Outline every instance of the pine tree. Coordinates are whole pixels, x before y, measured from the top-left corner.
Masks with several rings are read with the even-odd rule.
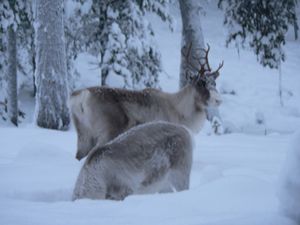
[[[7,88],[6,93],[7,91],[8,106],[7,104],[8,112],[8,116],[10,120],[14,125],[18,126],[18,107],[17,86],[17,59],[16,54],[17,56],[16,41],[16,32],[13,27],[12,24],[8,29],[7,34],[8,32],[8,36],[7,40],[8,44],[7,50],[8,54],[8,64],[6,82],[7,80]]]
[[[278,69],[279,73],[279,97],[281,106],[283,106],[282,91],[282,81],[281,64],[285,59],[285,55],[283,49],[283,45],[285,45],[285,37],[290,25],[295,28],[295,38],[297,38],[298,25],[297,22],[296,8],[298,0],[280,0],[276,1],[268,0],[254,0],[250,1],[228,0],[219,0],[219,8],[225,8],[225,17],[224,24],[228,26],[229,34],[226,42],[228,46],[233,40],[238,48],[243,47],[247,44],[253,49],[257,57],[257,59],[262,66],[272,68]]]
[[[36,105],[36,122],[38,126],[46,128],[63,130],[68,128],[70,122],[69,111],[67,106],[68,92],[66,59],[64,39],[63,6],[64,8],[63,0],[40,0],[36,2],[36,15],[36,67],[36,82],[37,86]]]
[[[4,22],[1,23],[1,31],[6,35],[6,39],[7,49],[1,48],[3,56],[7,58],[1,60],[3,64],[0,67],[4,69],[3,73],[7,76],[4,76],[5,86],[6,91],[4,93],[6,97],[7,101],[6,105],[7,109],[8,117],[11,122],[17,126],[18,124],[18,108],[17,85],[17,57],[16,44],[17,46],[16,37],[16,31],[20,22],[19,14],[22,9],[22,4],[18,1],[10,1],[6,0],[1,3],[0,10],[0,20]],[[1,37],[2,46],[4,45],[4,41]],[[7,68],[3,68],[7,62]]]
[[[107,18],[105,26],[105,34],[102,34],[105,39],[102,41],[103,45],[102,47],[103,51],[102,59],[100,64],[101,68],[101,85],[106,85],[110,83],[109,80],[111,79],[118,78],[115,76],[119,76],[122,78],[121,83],[123,82],[125,86],[129,86],[129,79],[131,75],[130,71],[127,69],[128,65],[128,60],[126,60],[127,55],[126,46],[126,37],[122,32],[120,27],[117,21],[120,13],[109,6],[106,11],[106,16]]]
[[[0,90],[3,90],[3,85],[5,66],[7,63],[6,64],[5,51],[5,45],[6,47],[5,40],[4,36],[5,38],[4,28],[2,23],[0,23]],[[5,9],[1,8],[4,6],[0,4],[0,18],[2,22],[3,20],[3,10]],[[4,94],[0,92],[1,95],[0,96]]]
[[[19,27],[17,31],[17,46],[18,52],[17,56],[18,60],[18,74],[24,76],[24,83],[31,88],[32,92],[32,96],[35,96],[36,91],[35,80],[34,74],[36,69],[35,60],[35,40],[34,25],[33,4],[33,0],[28,0],[24,1],[24,7],[20,14],[20,22]]]
[[[4,22],[0,23],[0,114],[2,119],[5,120],[6,120],[6,105],[4,102],[4,98],[5,94],[4,90],[5,82],[5,74],[6,68],[5,70],[5,65],[7,65],[7,60],[5,56],[6,52],[6,46],[7,46],[5,42],[5,30],[7,30],[3,23]],[[7,12],[5,8],[4,7],[4,2],[2,3],[0,3],[0,20],[3,21],[4,21],[4,13]]]
[[[18,95],[17,74],[22,74],[27,76],[33,73],[28,71],[28,58],[23,53],[30,51],[32,49],[27,48],[26,44],[30,38],[28,40],[28,31],[33,30],[31,25],[32,19],[31,0],[5,0],[0,3],[0,53],[0,82],[1,90],[5,89],[6,90],[0,94],[6,99],[0,99],[2,107],[4,105],[5,110],[0,111],[1,115],[9,114],[3,117],[5,120],[7,116],[16,126],[18,123],[18,115],[22,114],[18,109]],[[34,40],[32,36],[30,40]]]
[[[227,41],[227,45],[233,41],[236,41],[239,46],[244,47],[246,43],[253,49],[260,63],[264,66],[278,69],[280,62],[285,60],[285,55],[282,48],[285,43],[285,35],[287,32],[290,25],[297,29],[297,17],[295,10],[297,4],[297,0],[278,0],[280,1],[264,0],[241,1],[235,0],[219,0],[219,6],[225,9],[225,17],[224,24],[228,26],[229,30]]]
[[[16,69],[17,65],[16,52],[16,30],[18,25],[19,19],[18,15],[19,7],[18,2],[8,1],[3,1],[0,6],[0,15],[1,27],[1,31],[3,38],[1,38],[1,48],[2,54],[0,62],[1,63],[0,67],[2,74],[2,80],[5,91],[4,90],[5,102],[5,106],[7,115],[10,121],[17,126],[18,124],[18,113],[17,82],[17,73]],[[3,115],[3,111],[1,114]]]
[[[67,12],[67,2],[69,1],[65,1],[64,8],[64,28],[65,36],[66,42],[65,40],[66,51],[67,73],[68,87],[70,92],[71,92],[75,89],[77,80],[80,78],[80,74],[77,70],[74,63],[77,58],[79,52],[82,52],[78,49],[82,49],[81,44],[78,40],[78,37],[81,35],[77,33],[79,29],[77,29],[80,25],[76,23],[76,19],[78,23],[79,22],[76,17],[72,18],[70,18]]]
[[[74,55],[79,53],[85,51],[98,58],[101,71],[101,85],[106,85],[112,83],[112,81],[117,79],[121,87],[138,88],[156,86],[158,81],[158,76],[162,69],[160,55],[155,44],[153,30],[145,17],[146,11],[154,12],[158,15],[165,21],[171,22],[171,18],[167,12],[167,0],[156,1],[150,0],[145,0],[131,1],[127,0],[121,1],[109,1],[105,0],[99,1],[86,1],[76,0],[82,5],[79,5],[70,19],[71,27],[77,27],[76,31],[69,29],[71,34],[69,36],[73,45],[72,50]]]

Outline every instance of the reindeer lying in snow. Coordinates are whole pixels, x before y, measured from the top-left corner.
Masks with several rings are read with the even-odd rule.
[[[219,75],[219,71],[223,64],[223,62],[216,71],[212,72],[208,62],[208,57],[209,47],[204,58],[206,63],[200,65],[199,73],[192,81],[177,93],[166,93],[156,89],[146,89],[142,91],[135,91],[104,87],[93,87],[77,91],[71,95],[70,102],[73,120],[77,131],[77,151],[76,158],[79,160],[87,155],[96,144],[100,146],[106,143],[125,131],[137,125],[152,121],[156,121],[161,120],[184,125],[194,132],[199,132],[206,118],[205,110],[207,106],[219,105],[221,103],[220,96],[217,91],[215,80]]]
[[[82,198],[101,199],[122,200],[127,196],[133,194],[143,194],[147,193],[181,191],[189,188],[189,180],[192,162],[192,138],[188,130],[183,126],[165,122],[152,122],[137,126],[120,135],[102,147],[98,144],[91,150],[81,170],[77,180],[73,194],[73,200]]]

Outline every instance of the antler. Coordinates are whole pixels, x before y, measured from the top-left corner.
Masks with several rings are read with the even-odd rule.
[[[223,63],[220,63],[216,71],[212,72],[215,73],[219,72],[219,70],[223,67],[224,63],[224,61],[221,62]]]
[[[198,67],[192,64],[192,62],[190,62],[190,57],[189,59],[190,55],[192,46],[192,43],[190,43],[190,46],[189,44],[187,51],[186,48],[187,47],[183,47],[181,51],[182,55],[183,56],[184,56],[186,61],[186,65],[190,67],[194,70],[198,71]],[[185,51],[185,49],[186,50],[186,54]]]
[[[207,71],[210,72],[211,72],[211,68],[209,64],[208,57],[208,53],[209,55],[210,47],[208,43],[207,46],[207,50],[202,48],[200,50],[204,51],[205,55],[204,57],[199,57],[199,59],[203,59],[204,59],[204,63],[202,64],[200,60],[199,60],[200,68],[198,73],[200,76],[204,76]]]
[[[199,48],[198,50],[199,50],[196,55],[191,55],[192,42],[188,47],[187,51],[185,52],[184,53],[185,48],[182,49],[182,55],[185,57],[187,66],[188,66],[193,69],[191,70],[197,71],[197,76],[203,77],[203,76],[214,73],[218,73],[221,68],[223,67],[224,63],[224,61],[220,64],[216,71],[212,72],[211,68],[209,64],[208,55],[210,50],[210,46],[211,45],[207,44],[207,50],[203,48]],[[190,61],[190,54],[192,58],[192,59],[198,63],[198,65],[196,66],[191,62]],[[201,56],[201,52],[199,51],[204,51],[205,55],[199,57],[200,54]],[[190,77],[191,73],[189,72],[188,71],[186,76],[189,75]]]

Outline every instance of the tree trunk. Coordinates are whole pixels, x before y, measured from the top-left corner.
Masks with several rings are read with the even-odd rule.
[[[280,60],[278,70],[279,74],[278,81],[278,89],[280,104],[281,107],[285,106],[284,105],[282,93],[283,92],[282,83],[282,71],[281,66],[281,62]]]
[[[16,33],[11,25],[8,30],[8,61],[7,76],[6,81],[7,79],[7,85],[6,89],[8,102],[7,105],[8,112],[8,116],[10,120],[14,125],[18,126],[18,107],[17,86],[17,66],[16,37]]]
[[[31,48],[30,53],[32,66],[32,70],[33,74],[32,72],[33,84],[33,91],[32,96],[35,97],[36,95],[37,90],[36,85],[35,73],[36,71],[36,56],[35,49],[34,36],[34,32],[33,35],[31,37],[31,44],[30,42]]]
[[[298,32],[299,28],[297,22],[294,22],[294,32],[295,40],[298,40]]]
[[[190,76],[194,76],[199,72],[194,69],[188,66],[188,63],[195,65],[202,61],[205,53],[200,50],[206,48],[204,41],[203,33],[201,25],[201,8],[199,0],[179,0],[180,9],[181,13],[182,21],[182,30],[181,53],[180,80],[179,83],[180,88],[184,87],[189,81]],[[206,112],[207,118],[211,123],[213,132],[218,134],[223,133],[222,121],[217,107],[209,107]],[[190,47],[189,56],[189,62],[187,62],[186,57],[187,51]]]
[[[201,17],[200,12],[201,8],[198,0],[181,0],[179,1],[182,20],[182,31],[181,52],[186,54],[186,50],[191,46],[190,57],[191,61],[190,63],[197,65],[204,53],[204,52],[198,50],[205,48],[203,34],[200,21],[201,21]],[[188,79],[187,75],[195,75],[198,71],[193,70],[193,69],[188,67],[186,58],[182,53],[181,57],[180,76],[180,88],[184,87],[188,83]]]
[[[63,19],[63,0],[40,0],[36,2],[36,21],[38,25],[36,29],[36,84],[37,88],[36,101],[36,122],[38,126],[46,128],[63,130],[68,128],[70,122],[69,111],[67,104],[68,94],[67,75],[64,30]]]
[[[294,25],[293,23],[294,27],[294,32],[295,40],[298,40],[298,34],[299,28],[297,18],[297,4],[294,9],[294,15],[296,15],[296,19],[294,21]]]

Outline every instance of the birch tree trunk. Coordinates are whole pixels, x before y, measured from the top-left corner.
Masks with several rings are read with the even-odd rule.
[[[200,58],[204,56],[204,52],[198,50],[205,48],[203,33],[201,25],[201,17],[200,12],[201,8],[200,5],[200,1],[196,0],[179,0],[180,9],[182,20],[182,32],[181,49],[181,53],[184,53],[191,45],[190,58],[190,63],[197,65],[200,60]],[[181,55],[180,77],[180,81],[179,85],[181,89],[183,87],[189,82],[187,76],[188,74],[193,75],[197,74],[198,71],[194,70],[187,65],[186,57],[182,54]]]
[[[182,30],[181,53],[180,78],[179,84],[180,88],[184,87],[189,81],[188,78],[197,74],[198,71],[188,66],[188,62],[186,61],[186,57],[182,53],[186,54],[188,49],[191,45],[190,52],[189,63],[192,63],[194,65],[198,65],[198,62],[203,60],[202,57],[204,57],[205,52],[199,49],[205,49],[204,39],[201,24],[201,8],[199,0],[179,0],[180,9],[182,20]],[[219,134],[223,133],[222,121],[217,107],[209,107],[207,111],[207,119],[211,122],[212,128],[214,133]]]
[[[17,86],[17,61],[16,56],[17,58],[16,45],[16,33],[12,26],[10,26],[7,31],[8,35],[8,50],[7,48],[8,56],[8,64],[6,81],[7,83],[6,88],[7,100],[7,104],[8,116],[10,120],[14,125],[18,126],[18,107]]]
[[[68,94],[67,75],[66,60],[63,15],[63,0],[38,0],[36,3],[36,70],[36,84],[37,88],[36,101],[36,122],[38,126],[46,128],[63,130],[68,128],[70,122],[69,111],[67,104]]]

